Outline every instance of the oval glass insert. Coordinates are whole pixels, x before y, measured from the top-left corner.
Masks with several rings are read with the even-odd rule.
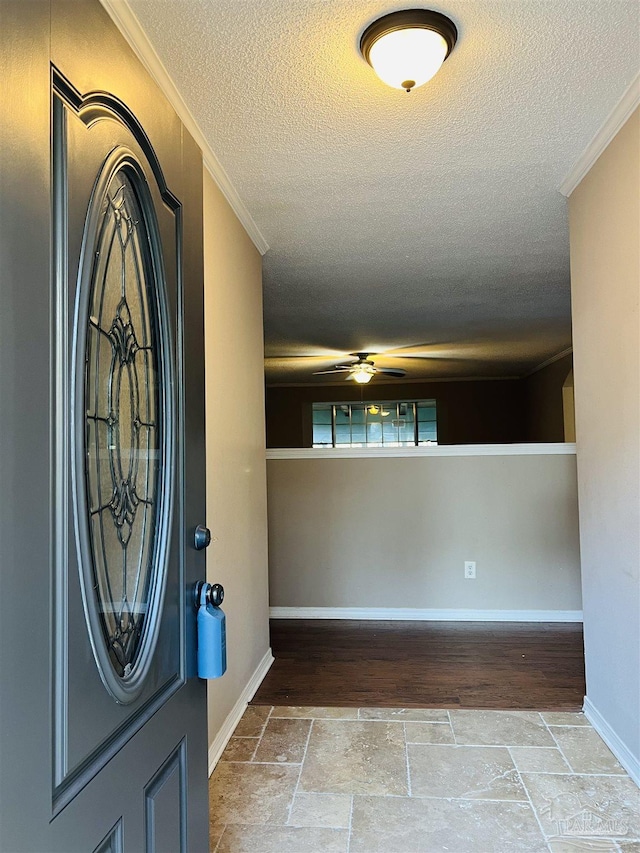
[[[85,353],[83,382],[85,516],[88,526],[86,541],[90,555],[84,574],[85,601],[92,643],[103,681],[119,702],[131,701],[137,694],[145,657],[152,655],[164,583],[170,464],[166,415],[169,411],[166,353],[169,349],[162,315],[164,284],[155,216],[149,191],[136,164],[128,157],[111,169],[95,192],[86,227],[95,229],[85,322]]]

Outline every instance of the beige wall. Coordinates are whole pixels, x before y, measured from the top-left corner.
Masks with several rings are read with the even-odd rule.
[[[268,460],[269,530],[271,605],[285,607],[341,607],[532,610],[577,610],[581,608],[575,467],[575,455],[534,455],[526,456],[420,456],[416,458],[336,459],[327,458]],[[464,580],[464,560],[477,561],[477,580]]]
[[[587,698],[630,752],[640,763],[640,492],[639,341],[640,251],[640,113],[636,110],[573,193],[569,202],[570,225],[575,396],[587,686]]]
[[[206,353],[207,523],[214,539],[208,550],[207,580],[224,584],[226,595],[228,671],[220,680],[209,682],[209,739],[211,743],[268,649],[268,596],[264,417],[261,257],[212,179],[205,170],[204,183],[205,319]]]

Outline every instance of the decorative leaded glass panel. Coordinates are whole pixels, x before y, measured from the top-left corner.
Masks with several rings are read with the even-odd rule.
[[[112,171],[104,189],[93,203],[101,205],[88,296],[84,374],[84,467],[91,574],[101,638],[93,637],[93,644],[102,642],[114,674],[124,682],[131,676],[140,655],[152,607],[158,604],[157,590],[164,568],[157,549],[162,524],[164,439],[163,403],[167,389],[163,387],[161,318],[158,273],[161,268],[154,260],[155,219],[138,173],[129,161]]]

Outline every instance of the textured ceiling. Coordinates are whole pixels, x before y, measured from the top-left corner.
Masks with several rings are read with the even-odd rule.
[[[520,375],[570,344],[570,298],[566,202],[557,189],[637,72],[640,49],[639,7],[636,0],[502,0],[448,0],[446,6],[426,4],[450,16],[459,28],[459,44],[433,81],[409,94],[386,87],[377,78],[356,50],[360,33],[373,18],[406,5],[375,0],[129,0],[133,10],[271,248],[265,257],[265,334],[269,382],[320,382],[310,374],[352,352],[401,350],[419,357],[375,359],[380,366],[404,366],[409,378]],[[306,362],[301,355],[324,356]]]

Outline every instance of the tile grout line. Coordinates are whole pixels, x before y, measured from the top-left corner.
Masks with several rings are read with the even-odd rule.
[[[542,746],[526,744],[509,744],[507,748],[538,750],[542,751],[547,750],[555,750],[559,748],[555,744],[550,746]]]
[[[433,800],[449,802],[474,803],[516,804],[525,805],[531,804],[529,798],[525,799],[495,799],[488,797],[477,797],[418,795],[412,794],[411,800]],[[344,794],[345,796],[368,796],[374,799],[382,799],[403,800],[410,799],[404,794],[362,794],[350,795]],[[303,791],[302,794],[312,794],[315,796],[343,796],[334,792]],[[336,829],[343,829],[346,827],[328,826],[325,828]],[[630,838],[623,840],[635,841],[640,839]],[[280,824],[270,824],[274,826],[284,826]],[[515,768],[519,775],[521,773]]]
[[[570,769],[566,772],[539,770],[528,770],[518,771],[531,775],[567,776],[591,778],[606,778],[610,779],[623,778],[629,778],[627,773],[578,773]],[[521,747],[512,747],[516,749]]]
[[[591,730],[599,737],[598,733],[590,726],[575,726],[571,727],[565,726],[555,726],[544,722],[559,751],[570,768],[573,775],[598,776],[616,776],[621,777],[629,775],[623,767],[618,763],[616,756],[611,753],[615,762],[620,768],[620,772],[600,773],[577,773],[573,768],[573,766],[561,747],[553,731],[554,728],[569,728]],[[609,749],[605,743],[605,747]]]
[[[408,797],[412,797],[412,792],[411,777],[409,760],[408,745],[406,729],[406,723],[407,722],[403,723],[404,745],[406,767],[407,777],[407,785]]]
[[[529,800],[521,799],[495,799],[488,797],[440,796],[418,795],[412,795],[411,799],[419,801],[426,800],[435,800],[449,802],[472,803],[476,803],[517,804],[526,805]],[[371,795],[374,796],[382,796],[387,798],[402,799],[408,799],[403,795],[388,795]]]
[[[273,709],[273,706],[272,706],[266,719],[265,720],[264,726],[261,734],[257,740],[255,746],[248,763],[253,763],[253,760],[261,743],[264,734]]]
[[[452,732],[453,738],[453,746],[458,745],[457,739],[451,716],[450,710],[447,709],[446,711],[450,727]]]
[[[265,732],[270,716],[268,716],[265,720],[262,726],[260,735],[259,736],[259,742],[256,748],[258,748],[259,747]]]
[[[578,723],[555,723],[547,722],[544,716],[545,714],[558,713],[567,713],[565,712],[560,712],[538,711],[544,725],[548,727],[551,726],[566,728],[592,728],[591,724],[586,719],[583,712],[580,712],[586,721],[582,724]]]
[[[291,720],[316,720],[323,721],[346,722],[352,722],[359,721],[357,717],[335,717],[331,716],[319,717],[314,717],[310,715],[301,715],[297,716],[289,715],[281,715],[283,716],[274,715],[270,719],[277,720],[275,719],[284,720],[282,719]],[[363,722],[367,722],[365,719]]]
[[[275,707],[271,705],[269,713],[264,723],[261,734],[254,750],[251,758],[248,763],[255,765],[266,765],[274,764],[278,766],[286,765],[287,766],[295,766],[302,763],[300,762],[266,762],[254,761],[255,756],[261,745],[262,740],[266,732],[269,722],[273,719],[279,719],[275,717],[272,717],[272,713]]]
[[[566,763],[570,770],[572,775],[577,775],[574,770],[572,763],[568,759],[555,736],[549,724],[547,724],[542,715],[540,715],[547,730],[552,738],[562,757]],[[578,774],[581,775],[592,775],[590,774]]]
[[[261,737],[260,739],[258,739],[252,753],[248,763],[253,763],[256,754],[261,741]]]
[[[299,767],[300,767],[297,781],[288,809],[287,819],[285,825],[290,827],[291,814],[298,792],[302,773],[312,732],[315,720],[316,719],[312,718],[306,740],[302,758]]]
[[[346,853],[350,853],[352,835],[353,815],[355,795],[351,794],[350,810],[348,827],[347,840],[347,846]]]
[[[247,706],[243,715],[238,722],[231,735],[227,744],[233,739],[252,740],[256,740],[256,744],[251,756],[248,760],[242,762],[236,761],[230,761],[223,759],[224,751],[220,757],[219,761],[225,761],[225,763],[252,763],[254,757],[263,737],[272,709],[270,711],[261,727],[260,734],[258,735],[237,735],[236,731],[241,722],[247,709],[252,706]]]
[[[450,725],[450,721],[425,719],[410,719],[388,716],[374,717],[376,718],[356,716],[344,717],[329,716],[297,715],[299,716],[271,714],[268,719],[312,720],[342,722],[351,722],[374,723],[379,722],[412,723],[424,725],[443,726]],[[436,709],[407,709],[410,710],[438,710]],[[364,708],[362,709],[357,709],[359,714],[361,710],[368,710]],[[448,713],[446,709],[439,709],[444,711]]]
[[[520,772],[517,768],[509,747],[507,747],[518,778],[523,789],[527,797],[528,802],[538,825],[543,839],[549,850],[551,850],[551,848],[548,837],[543,827],[537,812],[535,808],[529,792]]]
[[[227,824],[225,824],[223,828],[223,830],[215,846],[213,853],[217,853],[215,852],[218,851],[223,837],[225,833],[227,828]]]
[[[255,761],[251,760],[247,761],[235,760],[225,760],[224,763],[231,764],[249,764],[252,766],[267,766],[292,767],[301,766],[301,762],[259,761]]]

